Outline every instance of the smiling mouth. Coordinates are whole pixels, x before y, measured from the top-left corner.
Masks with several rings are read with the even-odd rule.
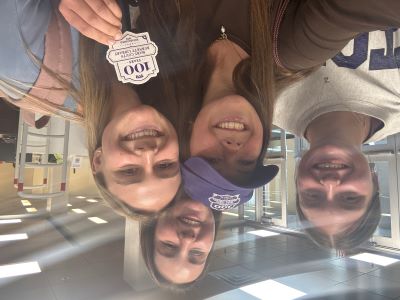
[[[347,165],[342,163],[338,163],[326,162],[324,163],[319,163],[314,165],[313,168],[321,170],[341,170],[350,168],[351,167]]]
[[[235,121],[224,121],[226,122],[221,122],[216,125],[215,127],[221,129],[239,131],[244,131],[246,130],[246,126],[244,123]]]
[[[183,223],[190,226],[199,226],[203,223],[202,222],[198,220],[191,217],[178,217],[178,220]]]
[[[138,140],[143,138],[154,137],[160,137],[164,135],[159,131],[154,129],[142,129],[144,130],[139,130],[131,133],[123,137],[122,141],[133,141]]]

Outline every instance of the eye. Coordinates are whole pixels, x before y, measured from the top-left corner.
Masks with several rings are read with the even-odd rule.
[[[130,169],[126,169],[119,171],[120,174],[126,176],[133,176],[138,174],[139,172],[139,168],[128,168]]]
[[[158,163],[156,167],[160,170],[163,170],[171,168],[171,167],[175,166],[176,163],[171,161],[165,161]]]
[[[196,256],[200,257],[205,255],[205,253],[199,250],[191,250],[190,253],[192,256]]]
[[[306,193],[302,196],[306,199],[311,200],[319,200],[321,196],[322,195],[320,195],[316,193],[308,192],[310,193]]]
[[[163,247],[167,248],[168,249],[176,249],[177,247],[177,246],[169,242],[162,242]]]
[[[321,201],[320,201],[317,199],[309,199],[305,198],[307,199],[302,199],[302,201],[301,202],[304,207],[313,208],[322,206],[321,205]]]
[[[306,207],[311,208],[320,207],[322,204],[322,199],[320,194],[313,192],[306,192],[301,195],[301,199],[300,200],[303,206]]]
[[[349,202],[353,202],[352,203],[356,202],[361,198],[353,196],[348,196],[350,197],[346,197],[345,200]]]
[[[363,198],[364,197],[358,194],[349,193],[345,193],[341,195],[340,199],[342,202],[346,202],[347,203],[352,204],[360,202]]]
[[[341,202],[343,206],[350,207],[355,207],[361,204],[363,197],[357,196],[346,196],[342,198]]]

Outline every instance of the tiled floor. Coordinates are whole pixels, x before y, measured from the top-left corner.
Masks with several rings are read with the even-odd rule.
[[[124,251],[124,220],[99,203],[94,203],[71,196],[67,214],[47,219],[41,218],[23,219],[21,223],[13,224],[0,224],[0,234],[27,233],[29,239],[9,242],[0,242],[0,267],[7,264],[37,261],[41,269],[40,273],[29,275],[4,278],[0,279],[0,299],[14,300],[35,299],[77,300],[82,299],[203,299],[207,298],[218,299],[292,299],[286,293],[274,294],[272,288],[261,289],[256,297],[238,288],[257,283],[267,286],[289,287],[304,295],[300,299],[400,299],[400,262],[385,267],[348,258],[337,258],[334,252],[319,249],[303,237],[283,234],[264,238],[247,233],[255,228],[247,226],[220,229],[207,276],[193,289],[187,293],[178,295],[158,289],[138,293],[123,280]],[[7,205],[7,213],[21,213],[25,211],[18,199],[8,199],[1,205]],[[94,216],[109,222],[104,224],[96,224],[87,219]],[[74,207],[82,209],[86,213],[78,214],[73,212]],[[43,205],[35,205],[43,210]]]

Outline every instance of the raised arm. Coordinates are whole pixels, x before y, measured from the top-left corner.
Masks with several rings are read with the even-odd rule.
[[[277,63],[291,70],[300,70],[309,68],[320,64],[334,56],[352,39],[361,32],[367,32],[377,30],[383,30],[394,27],[400,27],[400,0],[290,0],[286,8],[285,14],[279,27],[279,33],[276,41],[277,45]]]
[[[0,89],[9,96],[15,99],[19,99],[21,95],[14,92],[3,83],[6,82],[18,86],[18,88],[25,92],[29,91],[31,86],[36,80],[39,74],[39,69],[30,56],[29,51],[38,59],[42,61],[44,54],[44,44],[45,36],[51,16],[51,5],[49,0],[31,1],[22,2],[13,0],[0,1],[0,18],[1,22],[0,31],[0,37],[1,41],[0,50]]]
[[[82,34],[88,37],[106,45],[113,43],[115,39],[119,39],[121,35],[121,29],[122,25],[121,22],[122,12],[116,0],[61,0],[59,7],[61,13],[70,25],[77,29]]]

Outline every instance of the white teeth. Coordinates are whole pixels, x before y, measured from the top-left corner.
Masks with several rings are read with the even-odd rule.
[[[181,217],[180,220],[185,223],[189,225],[200,225],[201,223],[200,221],[196,221],[185,217]]]
[[[347,166],[343,164],[331,163],[319,163],[321,164],[316,164],[317,168],[324,169],[342,169],[347,167]]]
[[[218,124],[217,123],[217,127],[223,129],[239,130],[241,131],[245,129],[245,125],[243,123],[237,122],[222,122]]]
[[[160,136],[160,134],[157,130],[149,129],[144,129],[146,130],[141,130],[141,131],[130,134],[125,137],[125,140],[135,140],[144,137],[156,137]]]

